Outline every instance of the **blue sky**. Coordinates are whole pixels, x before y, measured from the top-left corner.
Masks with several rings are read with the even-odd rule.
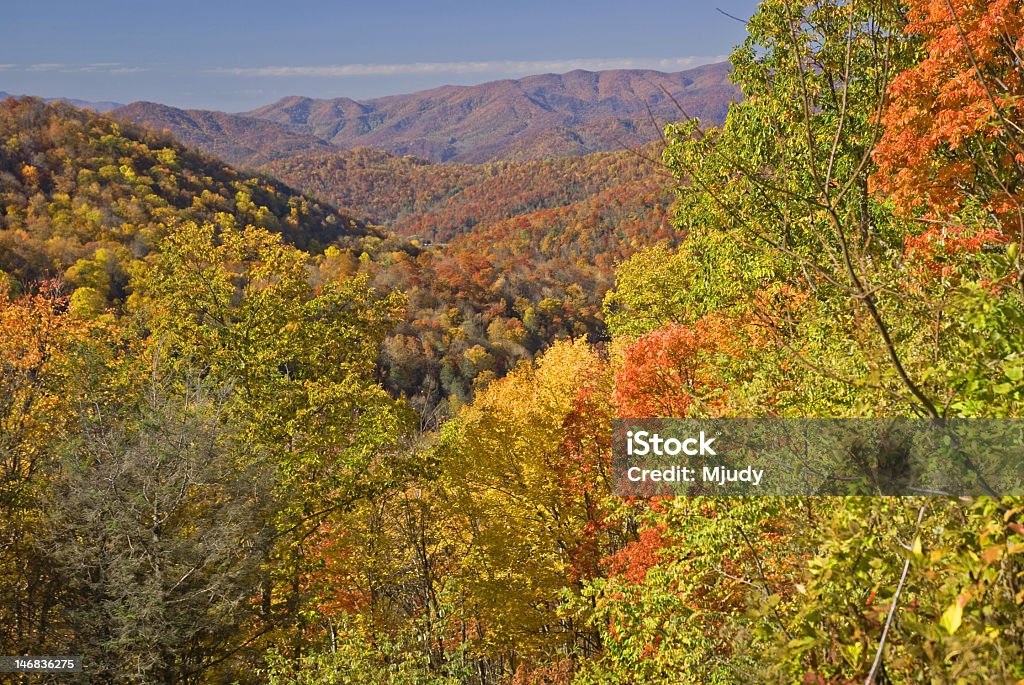
[[[365,0],[358,2],[319,0],[179,0],[172,2],[105,0],[16,0],[3,10],[4,25],[0,30],[0,92],[123,102],[150,100],[183,107],[244,111],[289,95],[364,99],[449,84],[471,84],[535,73],[568,71],[577,68],[652,68],[673,72],[724,56],[743,36],[742,24],[719,13],[716,8],[745,19],[755,11],[755,0],[592,2],[569,0],[456,1],[452,0]]]

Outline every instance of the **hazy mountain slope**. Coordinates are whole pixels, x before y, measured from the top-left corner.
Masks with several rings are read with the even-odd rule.
[[[70,98],[42,98],[47,103],[60,102],[84,109],[89,109],[99,113],[105,113],[123,106],[121,103],[106,101],[92,101]],[[24,97],[1,91],[0,92],[0,101],[9,97]]]
[[[524,162],[436,163],[366,148],[280,159],[263,168],[272,175],[339,206],[345,212],[371,220],[423,247],[415,253],[378,253],[373,283],[383,290],[396,289],[408,295],[408,319],[389,335],[382,352],[385,383],[394,393],[403,394],[425,412],[451,396],[465,401],[479,384],[504,373],[559,338],[586,336],[594,342],[606,338],[601,304],[613,282],[615,265],[646,246],[677,243],[683,236],[669,224],[674,193],[660,162],[660,142],[634,150]],[[361,255],[350,253],[343,258],[350,269],[363,262]]]
[[[302,152],[331,150],[336,148],[319,138],[273,122],[214,111],[198,110],[184,110],[151,102],[136,102],[114,110],[111,115],[160,131],[166,130],[176,139],[184,144],[202,149],[235,165],[250,167],[278,158]]]
[[[560,338],[586,336],[593,342],[607,338],[601,306],[604,296],[613,283],[615,265],[644,247],[660,244],[675,245],[683,236],[669,224],[674,194],[656,160],[630,152],[522,163],[493,163],[484,165],[428,164],[412,159],[392,158],[410,184],[375,185],[376,176],[356,170],[360,161],[341,176],[377,189],[366,198],[395,191],[401,205],[415,210],[388,223],[390,229],[422,237],[423,250],[417,255],[383,256],[388,265],[376,274],[374,283],[382,289],[397,288],[409,295],[409,319],[390,335],[381,354],[387,386],[427,410],[445,397],[468,398],[480,383],[499,376]],[[337,187],[351,198],[359,197],[352,187]],[[428,245],[425,239],[436,236],[446,240]],[[369,170],[382,175],[383,165]]]
[[[452,396],[465,402],[477,386],[501,375],[556,340],[568,336],[603,340],[602,298],[612,283],[614,264],[649,244],[678,241],[680,236],[668,223],[673,195],[656,160],[656,149],[519,163],[437,164],[366,149],[279,160],[270,166],[287,171],[326,198],[337,199],[403,234],[424,238],[416,242],[363,223],[268,177],[239,172],[214,158],[179,145],[168,136],[68,106],[28,99],[0,101],[0,137],[14,142],[0,160],[0,269],[20,284],[56,275],[97,310],[122,305],[130,292],[128,274],[182,221],[214,222],[227,213],[240,223],[267,227],[315,253],[313,268],[325,279],[365,272],[380,291],[398,290],[407,296],[407,319],[389,334],[381,354],[381,375],[388,388],[428,414]]]
[[[620,140],[630,147],[658,137],[658,123],[681,118],[683,113],[717,123],[723,120],[729,102],[740,95],[728,81],[729,64],[719,63],[677,73],[665,73],[645,70],[575,71],[564,74],[546,74],[492,82],[476,86],[447,86],[405,95],[398,95],[359,102],[346,98],[322,100],[292,96],[245,114],[250,117],[276,122],[319,137],[341,147],[368,146],[401,155],[411,154],[436,161],[478,162],[501,159],[537,159],[552,155],[579,154],[622,147]]]

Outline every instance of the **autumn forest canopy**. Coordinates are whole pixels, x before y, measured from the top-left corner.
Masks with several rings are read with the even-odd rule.
[[[433,160],[388,151],[378,130],[343,131],[330,143],[304,101],[265,110],[260,120],[192,113],[192,135],[32,98],[0,100],[0,655],[80,655],[84,673],[19,675],[11,682],[465,685],[603,685],[645,683],[1024,683],[1024,499],[1017,497],[613,497],[609,482],[614,418],[838,417],[1021,418],[1024,403],[1024,11],[1021,0],[763,0],[730,58],[729,90],[704,70],[698,94],[725,93],[732,100],[698,118],[668,90],[644,91],[661,109],[584,122],[579,130],[523,124],[530,136],[473,139],[465,123],[450,156],[433,133],[400,141],[437,155]],[[648,124],[658,139],[625,149],[614,145]],[[237,155],[234,167],[209,152]]]

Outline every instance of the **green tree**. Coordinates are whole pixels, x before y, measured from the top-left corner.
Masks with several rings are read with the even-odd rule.
[[[938,388],[927,384],[921,349],[921,322],[928,317],[927,305],[897,287],[903,268],[902,240],[911,227],[891,214],[867,193],[871,151],[880,133],[876,121],[888,85],[899,69],[909,63],[912,47],[901,37],[902,17],[894,6],[860,0],[803,3],[790,0],[765,0],[748,25],[748,38],[730,57],[745,100],[732,106],[723,129],[702,131],[694,121],[672,126],[665,160],[685,185],[680,187],[679,228],[688,230],[694,254],[721,243],[710,236],[722,232],[757,265],[772,265],[761,279],[743,277],[749,311],[777,338],[778,347],[807,371],[790,380],[799,384],[794,411],[822,405],[821,393],[831,395],[829,413],[908,412],[938,415],[943,410]],[[799,308],[757,306],[759,291],[769,298],[810,296]],[[729,275],[711,270],[706,278],[727,282]]]
[[[765,0],[748,25],[748,38],[733,54],[734,78],[745,94],[720,129],[703,130],[695,121],[670,126],[665,160],[680,180],[677,227],[687,232],[686,246],[674,255],[647,253],[622,269],[616,293],[606,300],[618,331],[632,338],[668,322],[688,325],[706,315],[707,302],[739,330],[752,325],[767,344],[754,355],[724,355],[712,361],[733,405],[751,413],[797,416],[1016,416],[1019,410],[1022,303],[1015,287],[1017,253],[980,241],[961,249],[953,232],[949,249],[935,249],[923,224],[895,213],[889,201],[868,191],[890,83],[917,58],[917,38],[904,35],[904,19],[897,6],[877,2]],[[676,502],[645,513],[640,537],[653,551],[635,550],[641,571],[591,583],[584,597],[593,598],[605,648],[600,660],[580,677],[585,682],[628,682],[636,671],[656,682],[680,673],[697,682],[833,682],[849,680],[966,682],[966,664],[982,664],[1001,648],[1016,655],[1020,602],[1016,536],[1020,501],[946,502],[919,516],[920,503],[879,499],[823,500],[803,508],[769,503]],[[1013,667],[977,667],[997,680],[1019,678]],[[692,654],[719,655],[713,669],[689,660]],[[692,302],[676,286],[712,294]],[[632,309],[642,315],[634,327],[620,312]],[[979,212],[966,211],[963,221],[990,221]],[[985,634],[978,616],[1000,627]]]
[[[46,496],[46,530],[39,543],[48,566],[60,582],[60,637],[48,645],[83,657],[87,683],[207,683],[211,672],[231,673],[225,662],[250,640],[258,606],[254,603],[267,546],[274,532],[273,473],[254,460],[225,425],[226,393],[191,377],[178,379],[185,392],[169,396],[161,384],[148,387],[141,407],[128,402],[117,417],[103,416],[102,423],[87,422],[62,448],[61,468]]]

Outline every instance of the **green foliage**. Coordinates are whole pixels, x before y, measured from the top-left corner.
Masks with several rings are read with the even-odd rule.
[[[230,217],[221,215],[218,226],[185,224],[170,234],[154,262],[133,280],[133,308],[149,332],[148,348],[157,370],[195,368],[233,390],[226,399],[226,414],[252,452],[255,463],[274,472],[275,524],[279,532],[274,545],[264,550],[268,580],[263,590],[266,621],[300,627],[311,618],[307,595],[297,587],[313,560],[306,545],[333,516],[362,498],[391,487],[399,472],[391,467],[398,447],[410,425],[411,415],[402,404],[392,399],[376,381],[374,360],[385,332],[401,313],[401,299],[398,295],[377,296],[362,276],[313,288],[309,278],[307,255],[266,230],[250,227],[238,229]]]
[[[763,660],[770,678],[779,681],[795,680],[809,673],[831,680],[855,678],[864,674],[874,658],[881,626],[886,620],[904,564],[909,563],[909,579],[899,600],[900,612],[889,633],[884,662],[891,682],[977,682],[978,678],[1000,682],[1016,682],[1022,675],[1019,637],[1024,626],[1020,611],[1019,580],[1024,569],[1020,561],[1019,499],[979,499],[965,506],[953,500],[846,499],[816,528],[810,543],[818,551],[809,562],[788,618],[790,641],[776,641]]]
[[[372,455],[395,441],[404,419],[401,409],[375,382],[374,358],[385,333],[401,312],[401,298],[395,294],[377,298],[362,277],[314,288],[309,282],[305,254],[265,230],[249,227],[239,230],[225,214],[220,226],[185,224],[170,235],[152,266],[133,283],[138,307],[152,333],[152,349],[164,363],[197,365],[236,389],[233,411],[248,426],[249,437],[271,450],[296,479],[312,481],[329,490],[347,481],[363,482]]]
[[[456,685],[464,680],[466,673],[437,674],[433,672],[428,661],[416,654],[403,651],[398,645],[371,633],[356,619],[337,629],[331,640],[330,651],[315,652],[304,657],[296,663],[275,652],[268,653],[267,685]]]
[[[786,627],[780,624],[780,615],[800,601],[793,596],[791,583],[799,565],[795,562],[812,547],[798,532],[803,502],[754,498],[739,501],[688,498],[669,501],[640,516],[649,530],[610,559],[610,577],[590,583],[576,602],[592,604],[588,620],[601,631],[604,648],[599,658],[587,664],[574,683],[675,683],[683,673],[689,682],[715,684],[758,681],[762,649]]]
[[[89,683],[201,682],[206,669],[241,646],[247,637],[238,627],[253,618],[252,590],[258,585],[263,558],[259,551],[270,542],[272,506],[271,471],[243,465],[248,461],[223,424],[223,397],[193,379],[182,379],[190,387],[179,397],[169,397],[163,387],[149,387],[142,411],[128,404],[122,417],[105,416],[102,423],[86,427],[62,449],[66,452],[46,498],[47,532],[40,532],[46,563],[62,581],[59,599],[62,609],[58,625],[61,635],[50,647],[82,655]]]
[[[763,2],[748,28],[748,38],[733,55],[734,79],[744,91],[744,101],[733,106],[722,130],[702,131],[692,123],[668,127],[672,142],[665,155],[666,162],[686,185],[680,187],[679,224],[704,243],[703,236],[720,231],[752,264],[771,265],[763,290],[811,300],[788,308],[777,302],[751,310],[795,359],[818,368],[798,381],[803,400],[813,407],[819,379],[872,379],[858,387],[858,399],[837,397],[831,412],[858,413],[867,397],[874,408],[890,407],[894,395],[934,407],[935,401],[919,387],[918,369],[899,368],[908,352],[921,344],[912,338],[921,328],[909,320],[924,307],[898,290],[897,281],[903,272],[902,237],[910,227],[888,214],[867,192],[865,164],[870,158],[874,115],[889,78],[907,58],[907,49],[898,38],[899,15],[869,3],[848,2],[804,4],[785,0]],[[735,276],[712,270],[708,279],[728,284]]]
[[[748,308],[751,293],[773,274],[772,264],[766,255],[752,254],[726,236],[693,229],[687,240],[676,250],[660,246],[641,251],[621,264],[616,270],[615,288],[607,293],[604,300],[604,310],[609,332],[615,337],[637,337],[669,323],[692,324],[708,313],[718,312],[741,316]]]
[[[737,411],[739,415],[844,416],[1016,416],[1020,414],[1022,308],[1017,245],[1006,247],[993,218],[967,198],[955,223],[932,228],[895,214],[889,201],[868,192],[885,89],[896,74],[914,63],[916,43],[902,35],[902,17],[894,7],[875,3],[765,0],[748,25],[748,39],[733,55],[734,79],[745,93],[720,130],[702,130],[696,121],[670,126],[665,160],[680,181],[677,226],[688,234],[679,251],[647,250],[623,265],[605,305],[614,333],[635,346],[624,348],[616,398],[651,401],[654,391],[638,392],[637,344],[668,338],[667,331],[698,337],[693,349],[719,348],[722,328],[706,326],[717,317],[734,330],[747,355],[722,346],[718,359],[690,354],[687,378],[720,378],[729,404],[705,404],[702,411]],[[677,501],[653,504],[640,520],[638,539],[608,561],[608,577],[591,581],[574,604],[600,629],[604,650],[577,676],[580,682],[675,682],[682,673],[695,682],[862,682],[871,668],[892,603],[896,605],[875,682],[1016,682],[1021,612],[1019,500],[929,501],[917,527],[920,502],[879,498],[807,501],[806,509],[790,504]]]

